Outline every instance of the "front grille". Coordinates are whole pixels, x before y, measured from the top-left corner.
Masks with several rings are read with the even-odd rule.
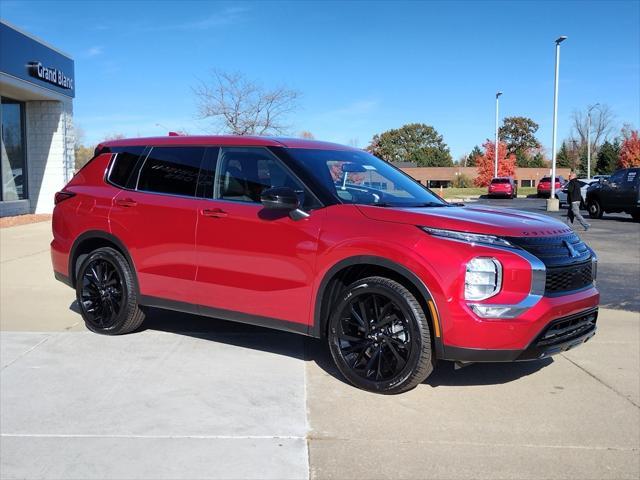
[[[545,237],[524,237],[508,238],[509,241],[539,258],[545,264],[546,270],[545,295],[556,295],[566,292],[581,289],[593,284],[594,276],[591,251],[583,241],[574,233]]]
[[[508,240],[539,258],[545,264],[547,268],[552,267],[567,266],[584,262],[591,257],[591,251],[583,241],[574,233],[561,235],[545,237],[511,237]]]
[[[545,293],[553,295],[557,293],[581,289],[591,285],[593,281],[592,263],[590,260],[583,263],[566,267],[558,267],[548,269],[546,274]]]
[[[598,313],[597,308],[589,311],[574,315],[573,316],[558,320],[552,323],[539,335],[535,344],[538,347],[548,347],[561,344],[586,335],[595,330]]]

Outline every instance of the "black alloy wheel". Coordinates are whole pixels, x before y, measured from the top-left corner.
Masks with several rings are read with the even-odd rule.
[[[86,320],[99,329],[107,329],[113,326],[123,308],[123,289],[122,280],[115,265],[105,258],[97,258],[89,263],[83,271],[81,298],[80,306]]]
[[[356,282],[349,287],[334,311],[329,328],[329,343],[335,361],[342,374],[353,384],[364,389],[381,393],[399,393],[414,387],[428,376],[433,369],[429,325],[420,304],[404,286],[392,280],[380,277],[370,277]]]
[[[135,276],[131,267],[122,254],[113,248],[103,247],[92,252],[84,258],[78,270],[76,285],[76,297],[83,318],[88,329],[97,333],[112,335],[128,333],[139,328],[145,317],[144,311],[137,305],[137,290]]]

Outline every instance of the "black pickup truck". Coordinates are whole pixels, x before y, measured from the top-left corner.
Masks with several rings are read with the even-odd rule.
[[[586,201],[589,214],[591,218],[601,218],[604,213],[614,213],[623,212],[631,215],[635,221],[640,221],[640,168],[628,168],[618,170],[611,175],[608,179],[600,179],[600,181],[588,187]]]

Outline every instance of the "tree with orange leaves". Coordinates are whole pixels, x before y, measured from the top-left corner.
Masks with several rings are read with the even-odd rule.
[[[640,139],[637,130],[625,131],[623,129],[624,139],[621,147],[619,161],[619,168],[640,167]]]
[[[484,153],[477,157],[477,168],[478,174],[474,182],[476,186],[481,187],[487,186],[493,177],[495,157],[495,143],[488,140],[483,145],[484,149]],[[498,153],[498,176],[503,177],[511,176],[515,178],[516,168],[516,156],[512,153],[507,155],[507,147],[505,142],[499,142]]]

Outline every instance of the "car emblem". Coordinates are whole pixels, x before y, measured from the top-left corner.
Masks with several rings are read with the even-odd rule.
[[[569,252],[570,256],[573,258],[577,257],[580,255],[574,248],[571,244],[571,243],[566,240],[563,240],[563,242]]]

